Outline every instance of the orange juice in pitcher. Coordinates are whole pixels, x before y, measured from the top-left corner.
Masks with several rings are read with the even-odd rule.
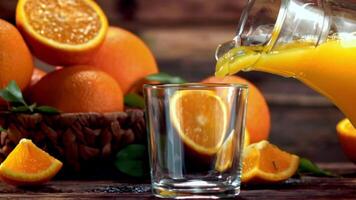
[[[349,118],[356,127],[356,4],[352,4],[347,1],[315,0],[282,0],[278,1],[272,0],[250,0],[247,5],[241,17],[237,36],[231,41],[219,46],[216,56],[218,60],[216,70],[216,76],[223,76],[236,73],[241,70],[246,71],[256,70],[298,79],[302,82],[328,98]]]

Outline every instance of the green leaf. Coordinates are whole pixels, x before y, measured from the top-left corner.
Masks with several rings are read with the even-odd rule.
[[[12,103],[22,103],[23,105],[27,105],[25,101],[24,100],[23,96],[20,89],[14,80],[13,80],[9,82],[9,83],[4,89],[0,90],[0,97],[1,97],[5,100]]]
[[[10,82],[7,88],[8,88],[8,91],[20,101],[17,102],[23,102],[23,103],[25,102],[22,94],[21,90],[16,83],[17,82],[13,80],[11,81]]]
[[[24,113],[31,112],[28,106],[19,106],[15,107],[12,107],[9,109],[13,112],[18,113]]]
[[[16,82],[12,80],[9,83],[4,89],[0,90],[0,97],[7,101],[11,103],[11,108],[10,106],[9,110],[16,113],[33,113],[35,112],[49,114],[56,114],[60,112],[56,109],[52,107],[46,106],[40,106],[38,107],[36,103],[34,103],[30,105],[27,104],[24,99],[21,91]]]
[[[300,158],[300,162],[298,172],[301,173],[305,173],[310,175],[319,176],[334,177],[338,176],[328,171],[320,169],[316,164],[309,160],[305,158]]]
[[[35,111],[33,110],[37,107],[37,103],[35,103],[31,104],[29,107],[28,105],[28,109],[29,109],[31,113]]]
[[[162,73],[153,74],[146,77],[147,80],[152,81],[157,81],[161,83],[174,84],[180,84],[188,82],[180,77],[169,75],[169,74],[161,72]]]
[[[6,131],[6,129],[5,129],[0,126],[0,132]]]
[[[145,105],[143,97],[137,94],[133,93],[128,93],[130,94],[125,95],[124,100],[125,105],[132,106],[130,107],[144,108],[144,104]]]
[[[146,172],[146,167],[147,163],[145,162],[147,157],[146,154],[146,148],[144,145],[136,144],[131,144],[133,145],[129,145],[117,153],[116,158],[115,165],[118,170],[125,174],[135,177],[141,177],[145,176]]]
[[[35,103],[33,104],[29,105],[31,106],[23,105],[17,106],[13,106],[9,109],[13,112],[18,113],[33,113],[35,108],[36,108],[37,104]]]
[[[59,114],[60,112],[60,111],[53,107],[47,106],[40,106],[35,108],[35,112],[47,114]]]

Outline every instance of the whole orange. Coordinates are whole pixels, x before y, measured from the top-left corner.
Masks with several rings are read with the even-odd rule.
[[[12,25],[6,21],[0,19],[0,88],[5,87],[11,80],[15,80],[19,87],[23,90],[30,82],[34,66],[32,57],[30,52],[18,30]],[[4,104],[4,101],[0,100],[0,104]]]
[[[54,107],[65,113],[84,112],[101,112],[99,113],[121,111],[123,110],[123,94],[117,82],[110,76],[104,72],[91,66],[75,66],[57,70],[50,73],[45,76],[31,88],[31,102],[35,102],[39,105],[46,105]]]
[[[340,144],[341,144],[341,147],[344,153],[349,159],[351,161],[355,163],[356,163],[356,129],[351,123],[349,119],[343,119],[337,124],[336,128]]]
[[[106,37],[103,44],[91,59],[88,64],[98,67],[109,74],[114,77],[119,84],[125,94],[133,88],[135,84],[141,81],[146,75],[157,73],[158,71],[157,65],[154,57],[151,51],[141,39],[129,31],[115,27],[109,27]]]
[[[270,132],[270,114],[268,106],[266,101],[263,95],[257,87],[252,83],[240,77],[236,76],[229,76],[222,78],[218,78],[213,76],[201,81],[207,83],[232,83],[247,84],[249,87],[249,93],[247,110],[246,123],[247,129],[249,133],[250,139],[250,143],[255,143],[263,140],[267,140]]]

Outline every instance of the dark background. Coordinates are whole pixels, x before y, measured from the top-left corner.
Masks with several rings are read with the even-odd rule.
[[[97,0],[106,13],[111,25],[119,26],[134,32],[144,39],[152,50],[158,62],[161,71],[181,76],[190,81],[198,81],[208,76],[213,75],[215,63],[213,55],[217,45],[233,38],[234,34],[241,11],[245,1],[236,0],[115,0]],[[319,162],[347,161],[341,150],[335,130],[336,123],[343,118],[343,114],[326,99],[300,83],[296,80],[284,78],[257,72],[239,74],[256,84],[264,94],[269,104],[272,117],[272,128],[270,136],[270,141],[286,150]],[[0,17],[14,23],[16,0],[0,0]],[[36,61],[39,66],[48,70],[50,68],[44,64]]]

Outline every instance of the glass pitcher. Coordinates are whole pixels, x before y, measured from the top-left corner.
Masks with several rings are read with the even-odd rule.
[[[248,71],[253,70],[262,71],[288,77],[294,77],[328,98],[356,125],[356,90],[356,4],[349,1],[341,0],[336,1],[332,0],[248,0],[239,23],[236,36],[233,40],[220,45],[216,52],[217,63],[216,72],[217,77],[236,73],[241,70]]]

